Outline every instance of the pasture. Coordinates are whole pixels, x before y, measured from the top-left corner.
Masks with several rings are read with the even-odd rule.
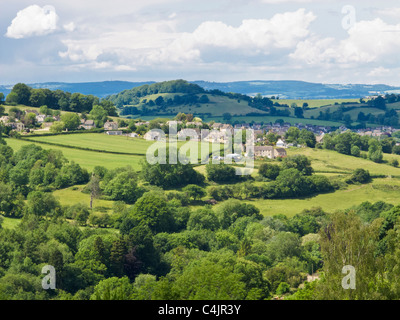
[[[309,108],[318,108],[324,106],[333,105],[336,103],[340,104],[343,103],[353,102],[355,103],[359,102],[359,99],[274,99],[273,102],[277,102],[280,104],[286,104],[290,106],[294,103],[299,107],[302,107],[304,103],[307,103]]]

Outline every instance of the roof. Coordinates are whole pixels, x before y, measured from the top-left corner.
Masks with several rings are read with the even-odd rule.
[[[265,150],[266,151],[270,151],[274,149],[272,146],[255,146],[254,149],[254,151],[261,151]]]

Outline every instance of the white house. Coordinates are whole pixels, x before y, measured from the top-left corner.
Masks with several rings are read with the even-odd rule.
[[[156,141],[161,140],[165,140],[165,138],[159,131],[155,131],[151,130],[147,132],[143,137],[145,140]]]
[[[282,139],[278,139],[277,143],[276,141],[276,146],[280,148],[286,148],[287,146],[287,145]]]

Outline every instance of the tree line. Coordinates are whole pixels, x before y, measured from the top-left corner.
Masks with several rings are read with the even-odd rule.
[[[55,110],[70,111],[78,113],[89,113],[95,105],[100,105],[106,110],[109,116],[118,116],[115,106],[109,101],[105,99],[99,99],[98,97],[91,95],[84,95],[80,93],[71,93],[60,90],[40,89],[34,89],[23,83],[17,83],[6,97],[5,102],[10,105],[24,105],[34,107],[48,106],[47,107]]]

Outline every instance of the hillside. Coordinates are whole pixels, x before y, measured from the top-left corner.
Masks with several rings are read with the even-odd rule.
[[[136,87],[105,98],[113,103],[119,108],[121,115],[135,115],[140,114],[141,116],[152,115],[175,115],[180,112],[191,113],[200,116],[221,116],[225,113],[238,116],[252,114],[256,113],[260,115],[267,115],[266,103],[272,105],[272,101],[266,98],[265,104],[252,104],[251,97],[239,94],[230,94],[217,90],[206,91],[202,87],[183,80],[173,80]]]

